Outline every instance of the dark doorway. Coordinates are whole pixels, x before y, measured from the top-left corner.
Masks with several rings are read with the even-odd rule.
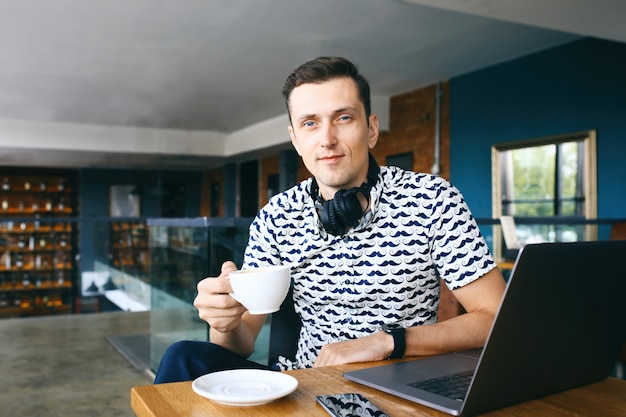
[[[258,211],[259,189],[258,181],[259,169],[258,161],[255,160],[246,162],[240,164],[239,172],[240,206],[240,217],[254,217]]]

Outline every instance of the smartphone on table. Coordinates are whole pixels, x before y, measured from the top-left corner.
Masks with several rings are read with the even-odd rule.
[[[356,393],[342,393],[344,394],[323,395],[317,396],[317,401],[332,417],[389,417],[386,413],[381,410],[369,400],[360,394]]]

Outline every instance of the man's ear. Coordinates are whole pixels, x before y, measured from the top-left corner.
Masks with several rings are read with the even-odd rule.
[[[379,128],[378,117],[375,115],[370,115],[369,120],[369,128],[368,126],[369,131],[368,144],[370,149],[373,149],[376,144],[379,137]]]
[[[288,132],[290,136],[292,144],[299,156],[303,156],[302,155],[300,152],[299,148],[295,134],[291,125],[289,125],[288,128]]]

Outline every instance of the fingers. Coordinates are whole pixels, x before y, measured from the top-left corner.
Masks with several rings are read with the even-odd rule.
[[[224,276],[228,276],[229,273],[237,270],[237,267],[235,263],[231,261],[227,261],[222,264],[221,271],[221,277]]]
[[[232,288],[228,279],[227,278],[230,273],[237,270],[235,263],[231,261],[227,261],[222,264],[221,273],[218,277],[209,277],[202,280],[197,284],[198,295],[205,299],[204,295],[228,294],[232,292]]]
[[[232,262],[228,261],[222,265],[221,274],[217,277],[209,277],[202,280],[197,284],[197,289],[198,293],[194,301],[194,305],[198,310],[199,317],[218,330],[223,331],[231,331],[240,326],[242,314],[246,311],[244,307],[229,295],[232,291],[230,280],[227,279],[229,273],[237,269],[236,265]]]
[[[210,325],[211,328],[223,333],[227,333],[235,330],[241,326],[243,313],[245,310],[243,307],[239,306],[230,310],[216,309],[215,310],[207,309],[199,310],[199,316]]]
[[[200,310],[207,310],[207,312],[212,312],[215,310],[226,309],[230,309],[241,305],[228,294],[232,292],[232,288],[229,280],[221,276],[216,278],[209,277],[202,280],[198,283],[197,288],[198,293],[194,301],[194,306]]]
[[[212,327],[224,332],[233,330],[240,326],[243,313],[247,310],[243,306],[231,297],[228,293],[218,292],[211,290],[204,292],[200,289],[200,283],[198,295],[194,301],[194,306],[197,308],[199,317],[206,322]],[[222,278],[206,278],[210,281],[226,280]],[[229,286],[229,282],[225,283]]]
[[[200,298],[204,301],[210,301],[210,297],[215,295],[226,294],[226,295],[232,292],[232,288],[228,279],[224,276],[220,275],[219,277],[211,277],[205,278],[198,282],[197,287],[198,295],[196,299]]]

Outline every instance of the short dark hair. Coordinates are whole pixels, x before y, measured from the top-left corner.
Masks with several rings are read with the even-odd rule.
[[[356,65],[347,59],[342,57],[319,57],[306,62],[294,70],[287,78],[283,87],[282,93],[286,104],[290,122],[291,124],[291,117],[289,104],[292,91],[298,86],[309,83],[319,83],[343,77],[349,77],[356,83],[361,101],[365,107],[366,118],[369,124],[369,117],[371,113],[370,85],[364,76],[360,74]]]

